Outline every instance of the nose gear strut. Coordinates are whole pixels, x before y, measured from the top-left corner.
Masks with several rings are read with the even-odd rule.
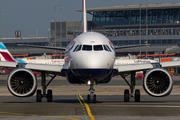
[[[94,94],[95,89],[93,88],[95,83],[97,83],[92,79],[88,81],[87,85],[91,86],[90,87],[89,92],[90,90],[90,94],[87,95],[87,102],[90,102],[92,99],[95,104],[96,102],[96,94]]]

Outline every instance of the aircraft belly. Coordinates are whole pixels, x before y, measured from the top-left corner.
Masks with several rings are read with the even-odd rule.
[[[93,81],[94,79],[97,83],[98,82],[104,79],[110,75],[112,71],[111,69],[72,69],[73,74],[79,78],[80,79],[84,81],[85,81],[89,80],[93,78]]]

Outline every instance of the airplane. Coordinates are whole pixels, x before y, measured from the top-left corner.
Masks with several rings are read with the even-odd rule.
[[[176,43],[178,44],[175,46],[169,47],[171,48],[167,48],[162,52],[167,54],[170,53],[179,53],[180,51],[180,43]]]
[[[8,54],[5,56],[4,54],[0,54],[1,56],[1,61],[13,61],[13,60],[20,63],[29,63],[44,64],[58,64],[63,65],[64,63],[64,59],[31,59],[27,58],[17,59],[13,58],[12,54],[9,52],[5,45],[1,42],[0,43],[0,52],[4,52]],[[157,61],[149,59],[122,59],[116,58],[115,64],[117,65],[118,63],[118,65],[131,64],[135,64],[150,63],[157,62]],[[136,72],[136,78],[138,78],[142,79],[143,77],[143,71],[138,71],[140,72]],[[7,69],[6,69],[4,70],[6,73],[10,73],[12,71]],[[35,75],[40,74],[42,73],[40,72],[33,71],[33,72]],[[3,71],[1,74],[5,74]],[[8,59],[9,58],[11,59]]]
[[[8,76],[7,81],[7,85],[8,89],[12,95],[19,97],[28,97],[32,96],[36,92],[36,102],[42,102],[42,98],[47,98],[47,102],[52,102],[53,98],[52,94],[52,90],[47,90],[48,86],[54,78],[58,75],[66,77],[67,81],[72,84],[87,84],[90,88],[90,94],[87,95],[87,101],[90,102],[91,101],[96,102],[96,94],[94,94],[94,85],[103,83],[107,83],[115,76],[120,76],[126,81],[130,88],[130,92],[128,88],[124,90],[124,102],[128,102],[131,97],[135,97],[135,102],[140,102],[140,90],[135,88],[136,83],[135,78],[135,72],[139,71],[143,71],[144,75],[143,80],[143,87],[147,94],[156,97],[163,97],[168,95],[171,93],[173,85],[173,80],[171,76],[168,71],[163,68],[165,67],[178,66],[180,65],[180,61],[175,61],[159,63],[159,62],[135,64],[115,64],[116,61],[115,56],[115,49],[122,49],[126,48],[148,46],[145,44],[135,45],[114,47],[110,40],[105,36],[99,33],[87,31],[86,8],[86,0],[82,0],[83,5],[82,9],[83,15],[83,33],[76,37],[66,48],[60,47],[39,46],[31,45],[27,45],[19,44],[19,46],[38,48],[57,50],[65,52],[65,62],[63,65],[41,64],[26,63],[22,63],[11,61],[0,61],[0,67],[10,67],[15,68]],[[41,78],[41,82],[42,90],[39,89],[36,91],[37,87],[37,81],[36,77],[33,73],[32,70],[38,71],[42,74]],[[53,75],[50,81],[46,85],[46,73],[50,73]],[[129,83],[126,79],[124,74],[131,73],[131,82]]]
[[[64,59],[31,59],[25,58],[19,59],[15,59],[6,47],[1,41],[0,44],[0,61],[5,61],[14,62],[25,63],[29,63],[44,64],[54,64],[63,65],[64,63]],[[13,70],[12,69],[2,68],[1,69],[0,74],[4,74],[9,73]],[[42,73],[40,72],[33,71],[33,72],[35,75],[40,74]]]
[[[1,41],[0,44],[0,61],[6,61],[13,62],[26,63],[30,63],[45,64],[58,64],[63,65],[64,63],[64,59],[29,59],[25,58],[19,59],[15,59],[6,47]]]
[[[0,43],[0,52],[7,53],[5,54],[7,55],[3,54],[0,53],[1,62],[2,61],[15,61],[21,63],[29,63],[44,64],[59,64],[63,65],[64,63],[64,59],[33,59],[25,58],[19,59],[15,59],[6,47],[1,41]],[[148,63],[156,62],[155,60],[147,59],[120,59],[116,58],[118,59],[115,62],[115,64],[133,64]],[[141,70],[140,72],[136,72],[136,78],[138,78],[142,79],[143,77],[143,73]],[[12,72],[10,71],[12,70],[8,70],[6,67],[4,71],[3,67],[0,72],[0,74],[4,74]],[[42,73],[40,72],[33,71],[33,72],[35,75],[40,74]]]
[[[0,43],[0,52],[4,52],[8,54],[5,57],[5,55],[0,53],[1,57],[1,61],[13,61],[13,60],[20,63],[29,63],[44,64],[58,64],[63,65],[64,63],[64,59],[31,59],[27,58],[17,59],[13,58],[12,54],[9,52],[5,45],[1,42]],[[123,65],[126,64],[136,64],[147,63],[151,63],[156,62],[155,60],[147,59],[120,59],[116,58],[115,64]],[[3,74],[1,75],[8,73],[9,73],[13,70],[10,70],[6,68],[1,68],[0,74]],[[143,77],[143,71],[138,71],[140,72],[136,72],[136,78],[142,79]],[[32,72],[36,75],[41,74],[41,72],[38,72],[34,71]],[[8,59],[9,58],[11,59]]]

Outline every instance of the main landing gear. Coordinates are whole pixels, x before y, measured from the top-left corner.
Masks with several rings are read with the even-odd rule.
[[[133,98],[134,96],[135,102],[140,102],[140,90],[138,89],[136,89],[134,93],[135,85],[135,72],[131,72],[131,84],[129,84],[129,83],[123,75],[120,76],[126,81],[126,82],[129,86],[130,88],[130,92],[129,94],[129,89],[125,89],[124,92],[124,102],[129,102],[129,100],[132,96]]]
[[[91,86],[90,87],[89,92],[90,90],[90,94],[87,95],[87,100],[88,104],[92,99],[95,104],[96,102],[96,94],[94,94],[95,89],[93,89],[94,83],[96,81],[93,80],[89,80],[91,81],[88,81],[87,85]]]
[[[47,102],[52,102],[53,99],[52,90],[49,89],[47,92],[47,95],[46,93],[47,87],[56,76],[57,75],[52,76],[51,80],[49,81],[47,85],[46,84],[46,76],[45,72],[43,72],[41,73],[42,77],[41,84],[43,92],[42,94],[40,89],[37,90],[36,98],[36,102],[42,102],[42,98],[44,97],[47,98]]]

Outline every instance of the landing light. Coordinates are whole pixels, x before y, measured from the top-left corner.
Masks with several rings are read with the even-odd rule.
[[[91,85],[91,81],[89,81],[88,80],[87,85]]]

